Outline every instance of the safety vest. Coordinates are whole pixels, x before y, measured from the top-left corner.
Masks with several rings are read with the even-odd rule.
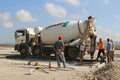
[[[102,42],[100,42],[98,43],[100,51],[102,49],[104,49],[104,43]]]

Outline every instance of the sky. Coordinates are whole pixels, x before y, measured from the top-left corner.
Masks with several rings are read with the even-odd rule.
[[[97,34],[97,39],[101,38],[104,40],[106,40],[108,38],[112,39],[116,41],[120,41],[120,9],[119,11],[120,5],[120,0],[0,0],[0,43],[13,43],[15,42],[14,38],[14,34],[15,30],[24,28],[29,27],[33,27],[31,28],[38,27],[46,27],[54,23],[66,20],[86,20],[88,16],[91,16],[96,18],[96,22],[95,22]]]

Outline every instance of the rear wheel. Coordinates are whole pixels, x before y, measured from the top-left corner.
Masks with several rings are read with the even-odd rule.
[[[36,56],[39,55],[41,55],[41,49],[38,47],[34,47],[32,50],[32,54]]]
[[[67,53],[69,59],[75,59],[78,55],[79,53],[77,48],[70,47],[72,48],[68,48]]]

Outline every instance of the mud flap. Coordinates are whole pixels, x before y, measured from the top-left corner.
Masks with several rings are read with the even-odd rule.
[[[92,60],[94,58],[94,54],[96,49],[96,37],[98,36],[94,36],[90,37],[91,41],[90,46],[90,54]]]

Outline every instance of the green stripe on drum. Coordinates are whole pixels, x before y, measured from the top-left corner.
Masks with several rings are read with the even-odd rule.
[[[62,26],[62,27],[66,27],[70,21],[65,21],[63,25]]]

